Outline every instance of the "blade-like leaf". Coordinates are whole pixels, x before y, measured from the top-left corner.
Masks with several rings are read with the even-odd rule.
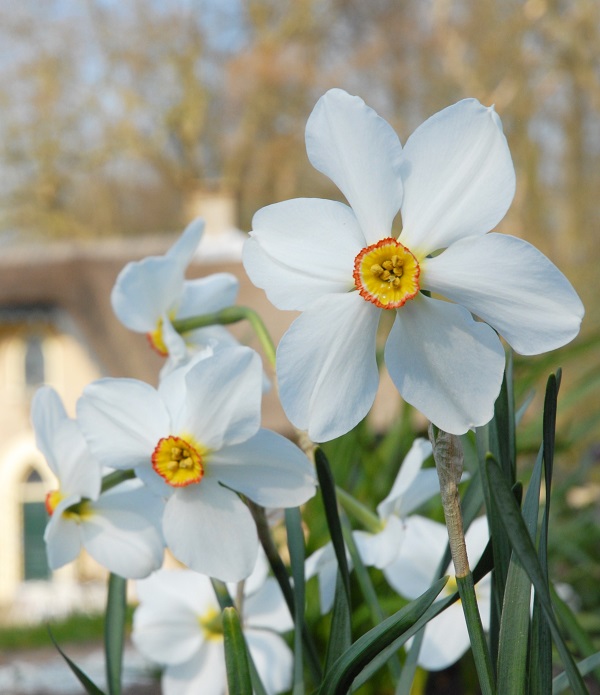
[[[548,545],[548,533],[555,438],[555,433],[558,391],[560,383],[561,374],[559,369],[556,376],[552,374],[548,379],[546,388],[543,417],[543,442],[542,447],[545,477],[545,506],[542,521],[538,549],[538,555],[547,586],[549,586],[549,579],[547,555]],[[544,614],[537,593],[534,598],[531,639],[530,663],[535,664],[530,673],[529,687],[531,695],[543,695],[551,690],[552,678],[552,649],[550,629]]]
[[[531,593],[531,582],[517,556],[513,554],[511,558],[501,619],[498,658],[498,691],[507,695],[520,695],[526,691],[527,675],[527,661],[529,637],[529,624]],[[542,451],[540,450],[529,485],[523,508],[523,517],[532,541],[535,542],[539,504],[539,499],[543,462]],[[537,660],[529,661],[533,664],[537,664]]]
[[[304,695],[302,626],[304,622],[305,592],[305,577],[304,566],[305,558],[304,537],[302,532],[300,512],[298,508],[285,509],[285,517],[293,580],[294,602],[294,611],[296,626],[294,634],[294,660],[293,695]]]
[[[407,605],[395,614],[362,636],[339,658],[327,674],[319,690],[320,695],[346,695],[354,679],[360,672],[374,657],[415,624],[418,620],[431,605],[447,582],[447,576],[436,582],[421,596]]]
[[[589,673],[600,666],[600,651],[587,657],[578,663],[577,666],[579,673],[583,676]],[[569,679],[567,673],[563,672],[554,678],[552,682],[552,695],[558,695],[566,691],[569,686]]]
[[[222,613],[225,657],[229,695],[252,695],[252,685],[248,660],[248,654],[237,611],[232,607],[226,607]]]
[[[534,547],[512,492],[497,462],[490,456],[487,463],[487,467],[489,479],[494,489],[493,503],[496,507],[496,511],[504,526],[506,534],[514,551],[528,574],[535,588],[546,615],[555,644],[568,674],[570,683],[576,695],[586,695],[586,689],[577,670],[573,659],[558,628],[553,611],[547,584]]]
[[[324,508],[328,526],[338,565],[338,571],[329,640],[327,650],[325,672],[329,670],[343,652],[345,652],[351,643],[351,608],[349,571],[341,524],[338,511],[335,485],[327,458],[321,449],[316,449],[315,454],[316,469],[322,496]]]
[[[348,603],[350,605],[350,583],[347,559],[341,524],[338,512],[335,484],[327,458],[321,449],[317,448],[315,452],[315,461],[317,474],[322,495],[324,508],[330,534],[342,580],[343,587],[347,595]]]
[[[104,642],[106,661],[106,670],[107,686],[109,695],[121,695],[121,680],[125,631],[126,603],[126,594],[127,580],[114,574],[110,574],[108,585],[108,594],[105,621]]]
[[[106,695],[98,686],[96,686],[93,682],[61,649],[55,639],[49,626],[48,627],[49,635],[55,647],[84,688],[86,693],[89,695]]]

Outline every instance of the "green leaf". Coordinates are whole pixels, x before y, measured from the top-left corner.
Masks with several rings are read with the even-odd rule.
[[[125,632],[126,604],[126,596],[127,580],[121,577],[111,573],[109,577],[107,605],[105,619],[104,644],[106,659],[106,670],[107,686],[109,695],[121,695],[121,681]]]
[[[509,567],[501,619],[498,653],[498,691],[510,695],[520,695],[526,691],[527,677],[527,659],[529,643],[529,632],[531,589],[531,582],[517,556],[513,553]],[[523,517],[533,543],[536,535],[543,459],[541,449],[531,478],[523,508]],[[530,654],[530,664],[537,664],[537,659]]]
[[[459,595],[457,591],[453,594],[438,600],[425,611],[412,627],[382,650],[357,677],[354,684],[357,688],[369,681],[372,675],[386,662],[390,655],[395,652],[401,647],[412,637],[416,635],[435,617],[448,607],[459,599]],[[492,543],[489,541],[480,559],[472,573],[475,584],[493,569],[493,560]]]
[[[240,623],[239,617],[235,607],[226,607],[222,613],[226,669],[229,695],[252,695],[252,685],[247,650]]]
[[[302,530],[300,512],[298,508],[285,509],[285,515],[288,544],[290,555],[293,580],[294,600],[294,612],[296,628],[294,634],[294,648],[293,695],[304,695],[304,683],[302,626],[304,622],[305,594],[305,573],[304,569],[305,555],[304,538]]]
[[[325,513],[330,534],[342,580],[342,584],[350,604],[350,585],[349,572],[341,524],[338,512],[335,484],[327,458],[321,448],[316,448],[315,453],[315,461],[317,474],[322,495]]]
[[[497,462],[490,456],[487,463],[488,476],[494,490],[492,501],[495,506],[497,514],[504,526],[505,532],[513,549],[530,578],[538,595],[550,627],[553,639],[566,670],[575,695],[586,695],[586,689],[576,668],[572,657],[558,628],[553,611],[546,579],[540,564],[534,547],[512,492]]]
[[[326,658],[325,673],[329,670],[332,665],[351,643],[351,622],[352,618],[350,592],[350,583],[349,572],[341,524],[338,512],[335,485],[328,461],[322,450],[318,448],[315,452],[316,469],[322,496],[328,526],[338,565],[338,570],[331,625]]]
[[[579,673],[583,676],[589,673],[600,666],[600,651],[587,657],[578,663],[577,666]],[[558,695],[561,693],[566,691],[569,686],[569,679],[567,673],[563,672],[554,678],[552,682],[552,695]]]
[[[89,695],[105,695],[105,693],[98,687],[92,681],[61,649],[55,639],[49,626],[48,627],[49,635],[55,647],[84,688],[86,693]]]
[[[318,692],[322,695],[347,695],[354,679],[367,664],[383,650],[414,625],[431,605],[445,585],[448,578],[446,577],[435,583],[421,596],[407,605],[395,614],[362,636],[338,659],[326,675]]]
[[[561,374],[559,369],[556,376],[551,374],[547,382],[545,396],[543,418],[543,441],[542,448],[545,477],[545,505],[538,547],[538,555],[547,586],[549,586],[549,577],[547,557],[548,545],[548,534],[553,466],[558,391]],[[530,663],[536,665],[531,669],[529,685],[529,692],[533,695],[544,695],[550,691],[552,679],[552,647],[550,629],[543,613],[539,598],[536,593],[534,600],[531,633]]]
[[[456,577],[457,584],[470,640],[472,652],[474,659],[481,689],[483,695],[494,695],[496,692],[493,669],[489,650],[487,645],[479,612],[474,587],[473,577],[471,573],[463,577]]]

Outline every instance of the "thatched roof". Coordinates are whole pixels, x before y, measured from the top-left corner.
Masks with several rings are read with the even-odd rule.
[[[162,255],[172,244],[178,236],[169,235],[139,238],[113,239],[90,242],[33,243],[15,246],[0,245],[0,308],[29,311],[38,308],[62,310],[71,318],[76,330],[88,347],[103,375],[137,377],[155,385],[162,361],[148,346],[145,336],[133,333],[123,327],[115,317],[110,304],[110,293],[118,274],[127,262],[151,255]],[[199,260],[190,265],[188,277],[198,277],[212,273],[225,271],[234,273],[240,280],[239,304],[251,306],[260,312],[275,340],[279,339],[293,318],[293,313],[276,311],[266,299],[264,293],[251,284],[238,260],[203,263]],[[285,421],[272,395],[265,405],[267,426],[285,427]],[[240,324],[231,328],[237,337],[259,349],[258,345],[248,327]]]

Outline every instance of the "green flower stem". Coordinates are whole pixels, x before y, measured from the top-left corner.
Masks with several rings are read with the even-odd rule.
[[[271,534],[264,508],[248,499],[247,504],[255,522],[260,543],[263,548],[272,571],[281,589],[290,613],[296,623],[294,591],[291,586],[288,572],[280,556]],[[319,683],[322,678],[322,671],[317,649],[305,621],[301,620],[301,625],[297,625],[296,629],[301,629],[308,665],[315,683]]]
[[[116,470],[102,478],[101,494],[105,492],[125,481],[136,478],[136,475],[132,468],[127,470]]]
[[[470,571],[466,576],[456,577],[456,581],[466,622],[473,655],[479,679],[482,695],[493,695],[497,692],[494,683],[493,667],[478,608],[472,575]]]
[[[336,495],[338,500],[345,510],[349,513],[363,525],[365,529],[372,533],[380,533],[383,529],[383,525],[379,517],[364,505],[340,487],[336,485]]]
[[[433,454],[440,483],[441,498],[449,537],[449,543],[455,570],[456,580],[466,621],[475,663],[483,695],[492,695],[496,693],[491,659],[478,609],[473,580],[469,565],[466,547],[458,487],[463,471],[464,457],[461,443],[459,437],[439,430],[436,437],[433,425],[429,426],[429,435],[433,448]]]
[[[196,329],[216,324],[225,325],[235,323],[244,320],[248,320],[257,336],[261,344],[265,354],[271,365],[275,367],[275,345],[264,323],[257,312],[248,307],[232,306],[217,312],[173,321],[173,326],[175,330],[182,334]]]

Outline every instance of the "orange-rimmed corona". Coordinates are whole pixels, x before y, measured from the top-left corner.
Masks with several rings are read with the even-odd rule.
[[[174,487],[183,487],[200,482],[204,474],[203,458],[200,445],[190,442],[190,438],[185,439],[176,435],[160,439],[151,457],[153,469],[164,479],[166,483]]]
[[[418,261],[409,249],[405,247],[393,238],[385,238],[374,244],[362,249],[355,259],[353,276],[360,295],[366,300],[383,309],[393,309],[401,307],[409,300],[415,297],[420,288],[419,284],[420,268]]]
[[[45,506],[48,516],[51,516],[58,505],[64,497],[60,490],[56,490],[52,490],[47,493],[45,499]]]

